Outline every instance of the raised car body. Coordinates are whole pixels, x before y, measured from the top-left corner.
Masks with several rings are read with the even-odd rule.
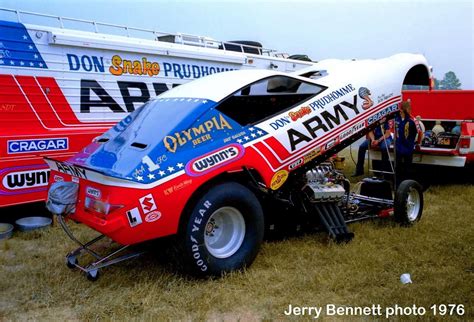
[[[349,231],[346,223],[369,218],[393,216],[403,224],[411,225],[420,219],[423,207],[422,187],[412,179],[401,182],[394,196],[389,182],[377,179],[362,182],[359,195],[350,191],[349,181],[330,164],[324,162],[327,158],[364,135],[386,118],[393,117],[398,110],[403,84],[429,85],[430,72],[423,55],[400,54],[385,59],[361,61],[324,61],[295,75],[267,70],[233,71],[202,78],[169,91],[140,107],[66,162],[47,160],[52,170],[51,183],[47,205],[71,238],[75,240],[63,220],[64,215],[85,224],[125,246],[175,234],[186,267],[194,274],[217,275],[249,266],[257,255],[266,226],[284,212],[283,224],[288,225],[292,218],[300,214],[310,223],[324,227],[332,238],[339,242],[352,240],[354,234]],[[95,239],[67,255],[67,267],[77,267],[86,272],[90,279],[96,279],[99,268],[118,262],[107,257],[95,256],[97,261],[85,267],[77,264],[77,256],[95,243]],[[123,254],[120,261],[131,257]]]
[[[253,169],[267,189],[277,190],[284,186],[291,172],[316,159],[323,160],[346,141],[359,137],[383,118],[395,113],[401,100],[401,90],[404,80],[413,68],[425,67],[425,74],[429,74],[425,58],[419,55],[401,54],[384,59],[361,61],[323,61],[310,71],[324,70],[324,75],[314,79],[270,71],[235,71],[209,76],[166,92],[133,113],[65,163],[47,160],[52,170],[51,181],[74,181],[79,183],[79,192],[75,212],[70,216],[122,244],[132,244],[177,233],[181,215],[187,203],[197,190],[212,179],[225,173],[242,172],[244,168]],[[286,106],[281,106],[270,116],[249,124],[244,121],[237,121],[219,109],[227,101],[236,96],[243,104],[234,106],[241,114],[250,113],[243,102],[264,96],[270,104],[278,101],[279,95],[298,96],[297,90],[287,95],[284,88],[268,91],[263,95],[241,92],[250,84],[258,83],[263,80],[300,83],[300,87],[311,87],[308,97],[294,104],[289,100]],[[108,204],[108,214],[86,206],[95,200]]]

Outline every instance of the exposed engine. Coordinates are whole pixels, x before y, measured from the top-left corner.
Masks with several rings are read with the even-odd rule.
[[[335,170],[332,163],[324,163],[306,172],[306,183],[302,189],[309,201],[313,203],[324,202],[340,202],[348,192],[349,184],[343,174]]]
[[[337,241],[349,241],[353,238],[354,234],[349,231],[346,224],[341,208],[343,200],[348,200],[349,192],[349,183],[342,173],[336,171],[331,163],[323,163],[306,172],[306,182],[302,189],[303,193],[310,205],[309,210],[319,217],[320,224],[328,231],[329,235]]]

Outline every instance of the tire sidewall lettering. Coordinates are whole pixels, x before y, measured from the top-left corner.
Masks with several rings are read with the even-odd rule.
[[[203,220],[204,216],[208,215],[209,210],[212,206],[212,202],[206,200],[202,202],[197,213],[198,215],[192,221],[192,230],[190,236],[191,248],[190,248],[195,265],[203,272],[206,272],[208,268],[205,262],[205,256],[203,256],[203,251],[205,247],[204,242],[204,238],[203,231],[202,227],[203,223],[207,223],[207,219]]]

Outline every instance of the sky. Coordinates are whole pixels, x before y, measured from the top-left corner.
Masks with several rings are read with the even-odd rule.
[[[306,54],[314,60],[333,58],[349,59],[380,58],[403,52],[419,53],[424,54],[432,66],[436,78],[441,79],[447,71],[454,71],[460,80],[463,89],[474,89],[474,1],[470,0],[415,0],[409,1],[389,0],[340,0],[334,1],[305,0],[286,1],[242,0],[222,1],[198,0],[192,1],[138,0],[0,0],[0,7],[16,9],[137,27],[169,32],[179,32],[205,36],[224,41],[237,40],[253,40],[261,42],[265,47],[292,54]],[[0,15],[0,19],[4,19],[6,15]],[[25,19],[25,23],[34,21]]]

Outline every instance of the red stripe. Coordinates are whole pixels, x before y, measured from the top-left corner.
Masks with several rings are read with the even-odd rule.
[[[272,149],[278,156],[281,160],[284,160],[290,156],[290,154],[288,151],[275,137],[272,136],[264,140]]]
[[[33,109],[46,127],[51,128],[58,128],[62,127],[57,116],[52,115],[50,111],[51,109],[49,103],[45,98],[44,95],[35,80],[33,76],[16,76],[16,80],[17,80],[26,96],[31,104],[31,109]]]
[[[78,120],[77,116],[72,110],[72,109],[60,88],[55,79],[51,77],[37,77],[37,80],[43,89],[43,92],[46,88],[50,89],[47,95],[52,106],[58,115],[65,125],[82,125],[111,126],[117,122],[88,122],[84,123]]]
[[[254,145],[254,148],[260,152],[270,164],[273,168],[277,168],[281,164],[279,160],[275,158],[275,157],[271,151],[261,142],[259,142]]]

